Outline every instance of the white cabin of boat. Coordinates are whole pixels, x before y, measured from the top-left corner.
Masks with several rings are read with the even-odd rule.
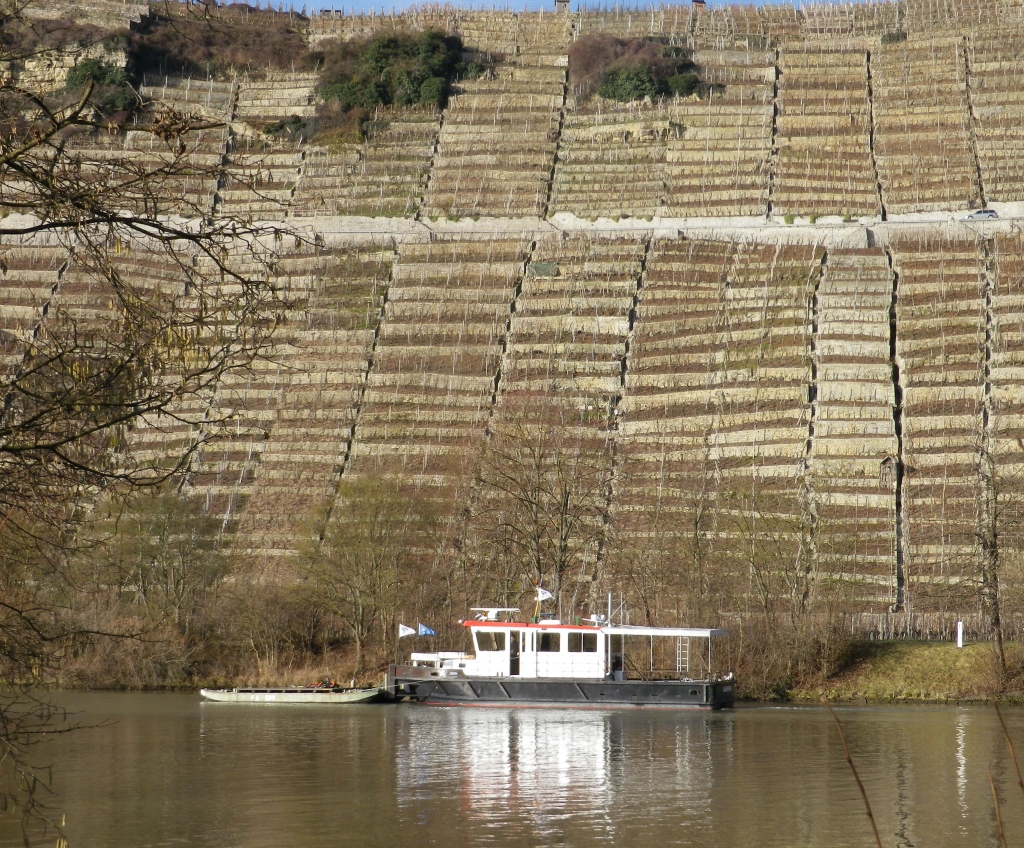
[[[564,624],[557,620],[541,620],[537,622],[501,621],[498,616],[514,614],[519,610],[504,608],[481,608],[479,619],[461,622],[471,633],[474,653],[453,652],[411,653],[411,665],[446,670],[451,674],[469,677],[524,678],[616,679],[621,680],[631,676],[626,667],[626,639],[650,641],[651,672],[654,677],[654,639],[674,639],[675,670],[660,669],[674,679],[691,680],[691,666],[699,666],[702,678],[711,676],[714,668],[713,644],[717,639],[728,637],[730,631],[721,629],[654,627],[604,624]]]

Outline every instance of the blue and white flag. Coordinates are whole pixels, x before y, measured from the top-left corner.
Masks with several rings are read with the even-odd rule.
[[[418,627],[418,636],[432,636],[436,635],[434,630],[419,622]]]
[[[541,602],[552,598],[553,596],[551,592],[543,588],[538,586],[537,589],[537,601]]]
[[[413,628],[400,623],[399,626],[399,638],[412,635],[416,635],[417,631]]]

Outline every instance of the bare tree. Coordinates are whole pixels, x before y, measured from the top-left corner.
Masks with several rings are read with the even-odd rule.
[[[995,652],[1001,685],[1006,673],[1006,660],[1002,618],[1005,568],[1021,550],[1021,534],[1024,527],[1024,494],[1017,466],[1006,457],[1001,464],[986,443],[977,446],[979,494],[976,506],[974,526],[969,533],[973,538],[976,561],[971,569],[978,599],[986,621]]]
[[[26,16],[24,0],[0,0],[0,286],[30,290],[34,316],[22,326],[0,328],[0,574],[4,575],[0,607],[4,649],[0,665],[0,683],[8,694],[0,704],[0,763],[4,801],[35,811],[39,777],[23,757],[35,733],[45,730],[53,711],[27,694],[35,684],[48,680],[68,652],[103,631],[75,618],[68,605],[78,575],[70,566],[76,547],[87,543],[80,529],[101,496],[114,506],[131,489],[159,484],[188,467],[190,457],[231,413],[216,411],[209,402],[217,385],[231,372],[244,372],[266,347],[285,299],[269,282],[281,235],[277,229],[222,219],[215,222],[186,186],[216,185],[223,161],[197,155],[221,127],[206,117],[143,101],[126,80],[117,81],[120,94],[131,93],[131,103],[112,106],[103,85],[86,75],[49,90],[24,71],[35,57],[80,51],[80,40],[108,35],[83,26],[61,27]],[[26,262],[43,250],[55,257],[47,283],[27,282]],[[159,447],[139,451],[134,432],[143,427],[161,435]]]
[[[783,485],[754,466],[733,475],[721,498],[719,524],[724,545],[717,572],[723,608],[737,615],[742,668],[752,689],[770,693],[783,691],[795,683],[831,673],[845,661],[850,640],[844,620],[866,585],[874,592],[873,575],[855,574],[858,526],[852,525],[827,480],[791,478]]]
[[[701,626],[704,621],[715,625],[719,607],[716,601],[725,589],[720,578],[725,576],[719,561],[717,522],[719,518],[717,498],[708,475],[701,474],[690,488],[662,492],[651,502],[615,516],[614,540],[609,542],[607,556],[613,576],[623,588],[628,588],[641,609],[645,622],[650,625],[665,623],[664,617],[670,613],[672,623],[684,622],[692,626]]]
[[[509,416],[492,434],[482,459],[480,478],[482,488],[478,521],[483,527],[483,543],[490,574],[500,574],[505,591],[522,591],[522,583],[548,586],[559,602],[559,611],[574,607],[579,581],[595,566],[607,524],[607,508],[611,469],[607,447],[589,434],[582,436],[565,427],[526,420],[525,416]],[[501,602],[514,600],[506,596]]]
[[[621,489],[640,494],[641,501],[628,510],[621,510],[614,521],[617,539],[610,556],[616,576],[632,589],[649,625],[662,623],[662,616],[670,612],[672,624],[684,622],[692,626],[717,626],[723,598],[729,595],[721,539],[720,469],[712,454],[711,439],[704,433],[698,461],[669,459],[666,445],[657,467],[657,479],[638,462],[639,479],[630,479],[632,463],[628,460],[618,469]]]
[[[202,510],[202,503],[186,499],[178,491],[165,487],[137,490],[127,507],[119,515],[101,554],[105,572],[99,581],[114,592],[118,603],[148,621],[158,625],[168,624],[184,638],[192,636],[195,619],[209,590],[226,572],[225,554],[216,545],[218,520]]]
[[[15,75],[0,84],[0,210],[0,274],[17,284],[16,254],[51,245],[65,253],[49,287],[40,290],[36,322],[1,339],[8,367],[0,377],[0,518],[9,530],[22,527],[22,518],[52,484],[68,488],[159,483],[184,466],[211,424],[208,397],[229,371],[244,371],[264,348],[284,301],[269,280],[281,233],[273,227],[245,225],[228,218],[212,222],[181,193],[182,177],[215,182],[221,166],[202,166],[194,155],[204,133],[217,126],[203,118],[137,100],[136,121],[128,127],[112,123],[95,101],[96,83],[88,79],[79,91],[40,92],[17,84]],[[133,455],[128,432],[139,423],[161,421],[195,431],[176,455],[141,460]],[[0,4],[0,59],[16,67],[28,59],[9,45],[35,26],[12,1]],[[153,139],[142,158],[125,145],[128,134]]]
[[[759,475],[756,468],[738,477],[723,498],[725,532],[731,536],[737,559],[747,576],[747,597],[768,621],[774,621],[779,614],[790,620],[798,619],[806,609],[813,564],[810,554],[809,535],[810,524],[799,500],[792,492],[788,499],[785,492],[773,491]]]
[[[341,623],[355,646],[354,677],[363,671],[367,643],[375,634],[384,646],[392,644],[398,606],[419,578],[420,551],[416,549],[417,543],[428,537],[436,520],[428,502],[403,488],[396,479],[367,477],[343,482],[326,525],[322,541],[314,543],[306,553],[304,572],[309,581],[315,603]]]

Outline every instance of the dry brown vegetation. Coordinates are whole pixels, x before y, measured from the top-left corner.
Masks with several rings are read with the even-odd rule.
[[[136,74],[153,74],[177,76],[220,77],[233,72],[257,73],[269,70],[311,71],[318,62],[309,49],[301,29],[305,18],[236,6],[215,8],[168,4],[164,14],[153,14],[127,38],[130,63]]]
[[[73,22],[45,19],[28,19],[16,17],[4,21],[0,29],[0,49],[6,53],[15,52],[23,56],[68,46],[81,47],[103,43],[117,44],[122,43],[127,36],[127,32],[114,32],[92,24],[81,22]]]

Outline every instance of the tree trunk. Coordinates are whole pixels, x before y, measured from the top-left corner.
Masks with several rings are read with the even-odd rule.
[[[355,664],[353,673],[353,677],[358,677],[361,673],[363,661],[363,640],[362,635],[358,632],[356,632],[355,637],[356,655],[355,660]]]
[[[997,658],[1000,690],[1004,684],[1006,672],[1006,661],[1001,622],[1001,609],[998,570],[998,550],[996,546],[996,540],[987,540],[984,551],[985,563],[983,577],[983,593],[990,633],[994,646]]]

